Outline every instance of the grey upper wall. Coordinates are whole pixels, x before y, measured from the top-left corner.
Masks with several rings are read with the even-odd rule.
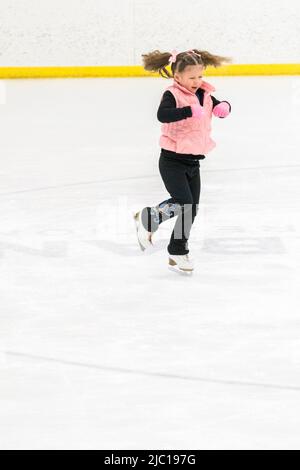
[[[300,0],[119,0],[0,0],[0,66],[137,65],[141,65],[141,54],[156,49],[170,51],[174,48],[180,51],[192,48],[205,49],[217,54],[232,56],[234,63],[299,63],[300,51]]]

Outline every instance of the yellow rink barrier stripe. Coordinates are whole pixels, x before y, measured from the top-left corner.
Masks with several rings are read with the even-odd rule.
[[[0,67],[0,79],[27,78],[69,78],[98,77],[108,77],[112,78],[127,77],[160,77],[158,73],[146,72],[142,66],[52,66],[46,67]],[[205,76],[230,76],[265,75],[300,75],[300,64],[233,64],[216,68],[212,67],[206,67]],[[168,65],[167,69],[170,70]]]

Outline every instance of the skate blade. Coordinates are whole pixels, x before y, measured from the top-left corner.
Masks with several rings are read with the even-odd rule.
[[[175,265],[170,265],[169,263],[168,268],[169,270],[177,273],[181,275],[187,276],[191,276],[192,275],[194,270],[184,270],[177,267],[179,266]]]
[[[138,213],[133,213],[133,217],[136,230],[137,240],[141,250],[144,251],[145,251],[145,247],[141,244],[139,239],[138,236]]]

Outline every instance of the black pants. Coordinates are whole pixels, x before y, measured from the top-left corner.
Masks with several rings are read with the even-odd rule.
[[[144,227],[151,232],[155,232],[162,222],[177,215],[177,219],[167,249],[169,254],[178,255],[183,255],[189,253],[188,242],[192,225],[197,214],[201,188],[200,171],[200,165],[198,160],[194,159],[187,160],[183,159],[181,160],[161,155],[159,161],[159,170],[165,186],[171,197],[163,201],[156,206],[144,208],[142,212],[142,219]]]

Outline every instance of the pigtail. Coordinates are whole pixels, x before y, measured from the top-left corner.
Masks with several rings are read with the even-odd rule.
[[[154,72],[158,72],[163,78],[172,78],[172,76],[166,68],[169,63],[169,60],[172,54],[168,52],[160,52],[159,50],[155,50],[146,54],[142,54],[143,66],[146,71]]]
[[[210,52],[206,51],[202,51],[197,49],[192,49],[195,53],[200,55],[202,60],[203,64],[205,67],[210,66],[218,67],[222,65],[226,62],[232,62],[232,58],[230,57],[221,56],[212,54]]]

